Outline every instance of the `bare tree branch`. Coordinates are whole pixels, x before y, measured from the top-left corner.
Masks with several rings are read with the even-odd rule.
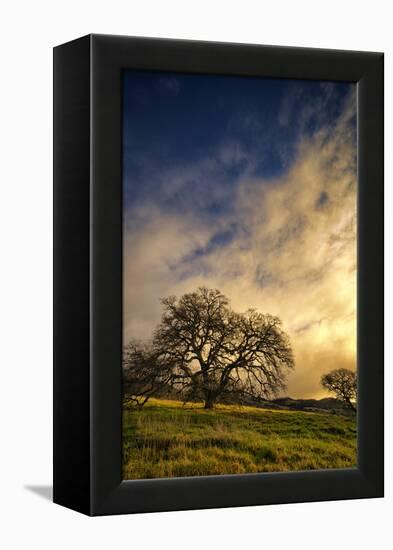
[[[250,310],[243,314],[237,313],[230,309],[228,300],[220,291],[201,287],[197,291],[184,295],[178,300],[173,296],[162,300],[164,311],[161,322],[155,331],[149,353],[145,352],[142,363],[146,367],[146,361],[156,365],[157,370],[163,369],[164,374],[170,372],[169,383],[188,399],[203,399],[207,408],[212,408],[216,402],[230,395],[240,400],[247,398],[265,399],[277,394],[279,390],[284,389],[288,370],[294,368],[294,359],[288,336],[282,330],[280,320],[276,317],[259,313],[254,310]]]
[[[356,407],[354,404],[354,400],[356,403],[357,393],[357,382],[356,373],[350,369],[342,368],[334,370],[329,373],[322,376],[321,381],[322,386],[331,392],[335,394],[338,399],[346,403],[352,410],[356,412]]]

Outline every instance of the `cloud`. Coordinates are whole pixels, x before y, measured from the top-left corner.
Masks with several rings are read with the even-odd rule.
[[[177,96],[180,92],[180,83],[178,79],[174,77],[163,77],[158,80],[158,88],[160,92],[164,95],[171,96]]]
[[[202,285],[218,288],[228,296],[234,309],[243,311],[250,307],[279,316],[291,338],[296,358],[296,369],[289,377],[287,394],[296,397],[325,396],[320,386],[321,374],[339,366],[356,368],[356,187],[355,100],[352,94],[334,124],[320,124],[314,134],[304,133],[298,141],[294,160],[284,174],[272,180],[253,176],[251,170],[244,169],[236,180],[236,185],[227,187],[218,175],[223,166],[236,162],[252,162],[238,144],[229,142],[218,148],[216,155],[171,175],[165,189],[168,198],[189,193],[193,200],[204,202],[226,200],[227,195],[231,195],[231,208],[217,216],[201,217],[198,209],[174,210],[162,205],[158,198],[130,208],[126,213],[124,248],[124,340],[132,336],[148,339],[161,316],[160,298],[171,294],[180,295]],[[328,95],[335,92],[327,86]],[[201,180],[201,174],[210,176]]]

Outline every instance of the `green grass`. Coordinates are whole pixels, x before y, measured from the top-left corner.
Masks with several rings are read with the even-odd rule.
[[[269,410],[247,407],[218,405],[215,410],[204,410],[201,404],[190,404],[183,407],[181,402],[152,399],[140,411],[124,405],[123,422],[123,479],[136,479],[212,475],[354,467],[356,466],[356,421],[354,417],[320,413]]]

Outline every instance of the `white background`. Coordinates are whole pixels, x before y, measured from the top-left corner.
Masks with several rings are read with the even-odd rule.
[[[392,285],[386,287],[387,354],[386,369],[387,454],[386,499],[289,505],[235,509],[96,518],[91,519],[52,504],[47,497],[51,481],[52,373],[52,47],[90,32],[284,45],[384,51],[386,74],[386,150],[387,243],[391,243],[392,231],[391,151],[392,145],[392,110],[389,98],[392,92],[392,19],[388,1],[301,1],[223,1],[119,0],[15,1],[2,4],[0,26],[0,133],[1,137],[0,186],[0,279],[0,351],[1,355],[0,402],[0,545],[4,548],[82,548],[86,545],[96,548],[158,548],[185,549],[242,548],[315,549],[388,548],[393,540],[392,477],[392,439],[390,435],[392,411],[392,377],[390,372],[392,317]],[[387,281],[392,277],[392,253],[387,250]]]

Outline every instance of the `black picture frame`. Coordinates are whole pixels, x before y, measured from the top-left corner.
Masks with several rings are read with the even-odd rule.
[[[384,476],[383,432],[383,136],[383,53],[377,53],[296,48],[98,35],[89,35],[54,48],[54,502],[89,515],[97,515],[379,497],[383,496]],[[201,73],[356,82],[358,91],[358,418],[358,468],[349,469],[121,481],[121,416],[122,292],[122,166],[121,73],[125,68]]]

